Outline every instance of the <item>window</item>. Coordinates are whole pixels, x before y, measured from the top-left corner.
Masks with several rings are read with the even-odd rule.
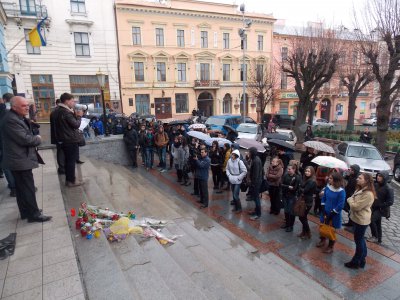
[[[258,42],[257,47],[258,51],[263,51],[263,35],[258,35]]]
[[[288,56],[288,48],[286,47],[282,47],[281,52],[281,57],[282,61],[286,60]]]
[[[185,47],[184,30],[177,30],[177,46],[180,47]]]
[[[156,46],[164,46],[164,29],[162,28],[156,28]]]
[[[89,41],[88,33],[76,32],[74,34],[75,48],[76,56],[90,56],[90,52]]]
[[[201,31],[201,48],[208,48],[208,32],[206,31]]]
[[[243,79],[247,79],[247,64],[241,64],[240,76],[240,80],[243,81],[245,80]]]
[[[144,63],[142,62],[134,62],[134,67],[135,81],[144,81]]]
[[[141,45],[141,28],[139,27],[132,27],[132,35],[133,45]]]
[[[230,44],[229,33],[223,33],[223,49],[228,49],[230,48]]]
[[[229,114],[231,113],[232,99],[231,95],[230,94],[226,94],[223,99],[223,113],[225,114]]]
[[[88,104],[93,104],[97,107],[102,107],[101,94],[101,90],[96,75],[69,75],[70,82],[71,92],[75,97],[79,99],[79,103]],[[106,76],[105,89],[108,90],[109,86],[108,76]]]
[[[31,29],[24,29],[25,37],[26,44],[27,54],[41,54],[41,52],[40,47],[33,47],[30,42],[29,37],[28,35]]]
[[[186,82],[186,63],[178,63],[177,65],[178,77],[178,81],[181,82]]]
[[[256,67],[256,81],[258,82],[262,82],[264,79],[264,65],[262,64],[257,64]]]
[[[357,64],[358,56],[358,55],[357,51],[353,51],[352,56],[352,61],[353,65]]]
[[[165,82],[166,80],[166,66],[165,62],[157,62],[157,81],[161,82]]]
[[[21,14],[24,15],[36,15],[36,5],[35,0],[20,0],[20,6]]]
[[[281,72],[281,89],[287,89],[287,74],[285,72]]]
[[[84,13],[86,12],[85,5],[85,0],[70,0],[71,6],[71,12],[76,13]]]
[[[133,106],[133,98],[129,98],[128,100],[129,102],[129,106]]]
[[[200,63],[200,80],[210,80],[210,64],[206,63]]]
[[[150,114],[150,95],[148,94],[135,94],[135,100],[136,108],[136,112],[140,115]]]
[[[247,34],[244,34],[243,39],[241,39],[241,48],[243,51],[243,49],[247,50]]]
[[[289,106],[289,102],[280,102],[280,104],[279,109],[280,107],[279,113],[284,115],[288,115]]]
[[[188,103],[188,94],[186,93],[176,93],[175,96],[176,113],[187,113],[189,112]]]
[[[230,64],[223,64],[223,81],[230,81]]]

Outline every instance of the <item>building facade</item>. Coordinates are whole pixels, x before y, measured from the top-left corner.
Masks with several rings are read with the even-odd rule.
[[[247,41],[243,42],[237,31],[244,27],[243,17],[236,5],[231,5],[190,0],[177,0],[154,2],[130,0],[116,0],[116,14],[120,59],[120,71],[122,100],[125,113],[155,114],[158,119],[171,118],[187,118],[193,109],[198,109],[206,116],[228,113],[239,114],[245,110],[249,116],[256,116],[256,100],[247,92],[246,108],[243,103],[243,78],[248,78],[252,68],[257,65],[266,67],[271,64],[272,54],[272,32],[274,19],[269,15],[245,13]],[[243,46],[245,50],[245,58],[243,67]]]
[[[5,30],[7,22],[7,16],[1,4],[0,5],[0,96],[6,93],[12,93],[12,77],[9,71],[7,54],[7,50],[5,42]]]
[[[347,122],[348,110],[348,92],[344,86],[341,86],[338,73],[335,73],[330,82],[324,85],[320,91],[317,100],[317,104],[314,113],[314,119],[322,118],[332,122],[336,122],[343,125]],[[277,99],[272,106],[272,113],[296,115],[299,100],[294,87],[294,80],[288,77],[284,72],[280,71],[280,74],[277,74],[278,78],[280,92]],[[274,29],[273,42],[273,56],[277,64],[290,54],[293,43],[293,38],[299,37],[293,33],[297,31],[292,28],[289,28],[278,22]],[[356,101],[355,121],[361,123],[364,119],[374,115],[376,111],[376,96],[374,87],[374,83],[371,83],[360,93]],[[361,53],[349,53],[349,57],[345,57],[345,63],[353,59],[361,60]],[[343,49],[346,49],[346,43],[352,42],[343,40],[344,45]]]
[[[101,106],[101,96],[100,87],[97,81],[96,74],[99,70],[107,75],[105,94],[106,106],[117,111],[121,110],[118,73],[118,52],[115,25],[113,0],[1,0],[8,18],[7,25],[5,32],[6,46],[9,50],[8,57],[10,72],[13,76],[13,86],[14,94],[23,95],[27,98],[34,100],[38,112],[37,116],[38,120],[47,121],[56,98],[65,92],[72,93],[80,103],[93,104],[96,108]],[[41,31],[47,43],[45,47],[33,47],[30,43],[27,34],[38,22],[46,17],[45,24]]]

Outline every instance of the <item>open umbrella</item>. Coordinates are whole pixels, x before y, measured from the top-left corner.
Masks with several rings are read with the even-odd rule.
[[[197,129],[205,129],[206,127],[206,125],[204,124],[198,123],[196,123],[191,125],[190,124],[189,129],[194,129],[192,130]]]
[[[204,133],[197,131],[189,131],[187,134],[192,137],[196,138],[200,140],[205,140],[210,138],[210,136]]]
[[[333,154],[335,153],[334,149],[330,146],[322,142],[316,141],[308,141],[303,143],[304,146],[315,149],[315,150]]]
[[[223,128],[227,130],[227,131],[231,131],[236,132],[238,131],[229,125],[223,125]]]
[[[169,121],[169,125],[181,125],[191,123],[191,121],[187,120],[174,120],[170,122]]]
[[[235,143],[239,144],[241,148],[248,149],[252,147],[255,147],[259,153],[264,153],[266,150],[262,143],[259,142],[251,139],[242,138],[235,140]]]
[[[338,168],[344,170],[348,169],[348,168],[347,164],[343,161],[331,156],[317,156],[310,162],[312,162],[320,166],[322,166],[330,168]]]
[[[228,140],[223,138],[209,138],[205,140],[205,144],[208,146],[211,146],[213,142],[214,141],[218,141],[218,143],[219,147],[223,147],[224,145],[224,144],[228,143],[230,145],[232,144],[231,141]]]
[[[268,144],[270,145],[274,145],[278,147],[283,148],[289,149],[294,151],[295,149],[295,147],[293,145],[286,142],[282,140],[274,139],[270,139],[272,140],[268,140]]]
[[[291,140],[290,137],[283,134],[275,133],[267,133],[266,136],[267,140],[273,139],[282,140],[284,141]]]

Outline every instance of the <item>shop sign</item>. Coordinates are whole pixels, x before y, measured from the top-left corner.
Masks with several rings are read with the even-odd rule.
[[[294,98],[298,98],[298,96],[296,92],[289,92],[285,93],[281,93],[281,98],[283,99]]]

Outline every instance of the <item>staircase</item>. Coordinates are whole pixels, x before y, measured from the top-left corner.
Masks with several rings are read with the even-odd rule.
[[[78,257],[88,299],[261,299],[339,299],[336,295],[323,287],[272,253],[261,255],[254,248],[209,218],[160,182],[153,182],[141,168],[132,171],[124,167],[83,158],[87,162],[79,167],[78,172],[86,183],[81,187],[66,189],[61,182],[66,209],[79,207],[81,202],[107,207],[111,210],[126,212],[133,209],[138,218],[147,217],[169,220],[170,224],[163,230],[164,233],[183,235],[173,245],[163,246],[154,239],[144,240],[137,236],[131,236],[119,243],[110,243],[103,237],[89,241],[80,237],[74,226],[74,219],[70,220],[71,231]]]

